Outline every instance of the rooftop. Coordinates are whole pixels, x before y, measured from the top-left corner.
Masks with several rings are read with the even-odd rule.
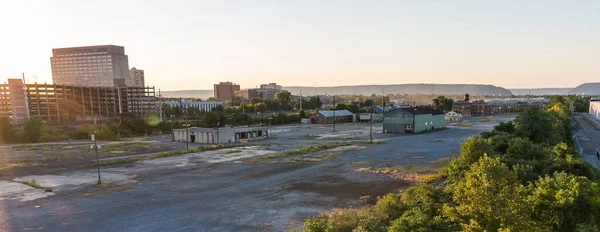
[[[335,116],[353,116],[354,114],[347,110],[335,110]],[[319,114],[323,115],[325,117],[333,117],[334,115],[334,111],[330,111],[326,110],[327,111],[319,111]]]

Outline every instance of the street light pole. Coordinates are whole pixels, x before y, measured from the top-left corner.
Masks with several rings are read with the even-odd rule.
[[[337,131],[335,129],[336,115],[335,117],[336,110],[337,106],[336,108],[335,99],[335,94],[333,97],[333,132]]]
[[[270,117],[269,118],[269,129],[267,134],[267,138],[270,138],[271,136],[271,120],[274,118]]]
[[[189,150],[189,128],[190,124],[184,124],[184,125],[186,129],[186,136],[185,140],[186,144],[186,150],[190,151]]]
[[[172,138],[172,142],[175,142],[175,137],[173,127],[174,129],[174,115],[170,115],[171,119],[171,128]]]
[[[95,138],[95,134],[92,134],[92,139],[94,142],[95,153],[97,161],[97,166],[98,180],[97,184],[99,185],[103,183],[101,181],[100,166],[98,152],[98,147],[97,142]]]
[[[373,113],[371,113],[370,118],[370,143],[373,143],[373,129],[372,131],[373,127]]]

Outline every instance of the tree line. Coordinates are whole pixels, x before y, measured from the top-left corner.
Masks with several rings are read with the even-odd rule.
[[[513,122],[500,123],[490,132],[483,133],[479,136],[469,138],[461,144],[460,154],[439,171],[444,184],[426,184],[410,188],[400,193],[391,193],[379,198],[375,204],[356,209],[341,209],[304,220],[304,231],[570,231],[597,231],[600,226],[600,187],[598,183],[598,171],[585,162],[573,148],[571,138],[571,118],[565,97],[553,97],[546,109],[527,109]]]

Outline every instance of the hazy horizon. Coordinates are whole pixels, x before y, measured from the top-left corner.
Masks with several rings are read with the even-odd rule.
[[[278,1],[270,0],[217,2],[213,1],[82,1],[68,0],[59,2],[35,0],[0,2],[0,20],[3,30],[2,46],[0,82],[10,78],[20,78],[24,71],[28,82],[52,82],[50,59],[53,48],[111,44],[124,46],[129,59],[129,66],[145,70],[147,84],[164,90],[209,90],[216,82],[229,81],[241,84],[241,88],[252,88],[264,83],[275,82],[284,86],[336,86],[410,84],[415,83],[458,84],[488,84],[509,89],[532,88],[572,88],[584,83],[600,81],[600,29],[600,1],[529,1],[525,2],[487,1],[465,1],[441,2],[407,1],[349,2],[338,0],[326,1]]]

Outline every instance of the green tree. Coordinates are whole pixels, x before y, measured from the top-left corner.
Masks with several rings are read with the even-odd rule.
[[[373,106],[374,105],[374,101],[371,99],[367,99],[363,102],[362,102],[360,106],[363,107],[369,108]]]
[[[486,139],[479,137],[469,137],[466,141],[462,143],[459,156],[451,160],[450,164],[445,166],[441,171],[442,174],[447,177],[447,181],[452,184],[452,183],[456,183],[462,179],[465,173],[470,167],[474,163],[478,161],[484,154],[493,154],[494,148],[493,144],[491,143],[491,139]]]
[[[529,218],[529,206],[525,198],[525,194],[523,186],[518,183],[516,174],[510,171],[508,167],[501,162],[499,158],[491,158],[485,155],[477,162],[475,162],[465,176],[465,180],[458,183],[456,187],[453,191],[453,198],[456,204],[454,207],[451,205],[446,205],[443,213],[453,221],[458,222],[465,231],[530,231],[533,225]]]
[[[454,100],[449,98],[447,98],[444,96],[438,96],[437,98],[433,99],[433,103],[435,107],[442,110],[447,112],[452,110],[452,106],[454,102]]]
[[[261,103],[265,101],[263,100],[265,99],[256,97],[251,99],[250,98],[250,103],[253,104]]]
[[[546,176],[540,179],[528,187],[528,195],[527,200],[533,209],[533,220],[545,227],[555,231],[578,231],[578,226],[585,225],[600,229],[600,191],[597,183],[593,183],[585,177],[577,176],[562,172],[556,173],[552,176]]]
[[[43,135],[45,125],[37,118],[33,118],[26,121],[24,127],[24,139],[23,137],[24,142],[32,143],[41,142],[41,139]]]
[[[254,104],[254,108],[256,112],[261,112],[261,114],[266,112],[267,108],[268,109],[266,104],[264,103],[256,103],[258,104]]]
[[[5,144],[14,140],[14,136],[15,130],[13,125],[10,119],[9,118],[4,116],[0,116],[0,144]]]
[[[322,103],[319,96],[311,96],[309,101],[309,105],[310,103],[312,107],[310,108],[320,109],[322,107]],[[307,109],[309,109],[308,107]]]
[[[519,136],[527,138],[536,143],[542,143],[553,144],[559,141],[555,133],[556,132],[552,125],[552,122],[550,116],[546,111],[539,109],[535,108],[531,108],[521,113],[517,120],[516,132]]]
[[[279,91],[281,92],[277,92],[274,97],[275,99],[275,101],[279,102],[281,106],[286,106],[290,104],[291,98],[291,93],[287,91]]]
[[[306,116],[306,114],[304,110],[300,110],[299,113],[299,115],[301,118],[305,118]]]
[[[347,105],[343,103],[339,103],[337,104],[336,105],[335,110],[348,110],[348,105]]]

